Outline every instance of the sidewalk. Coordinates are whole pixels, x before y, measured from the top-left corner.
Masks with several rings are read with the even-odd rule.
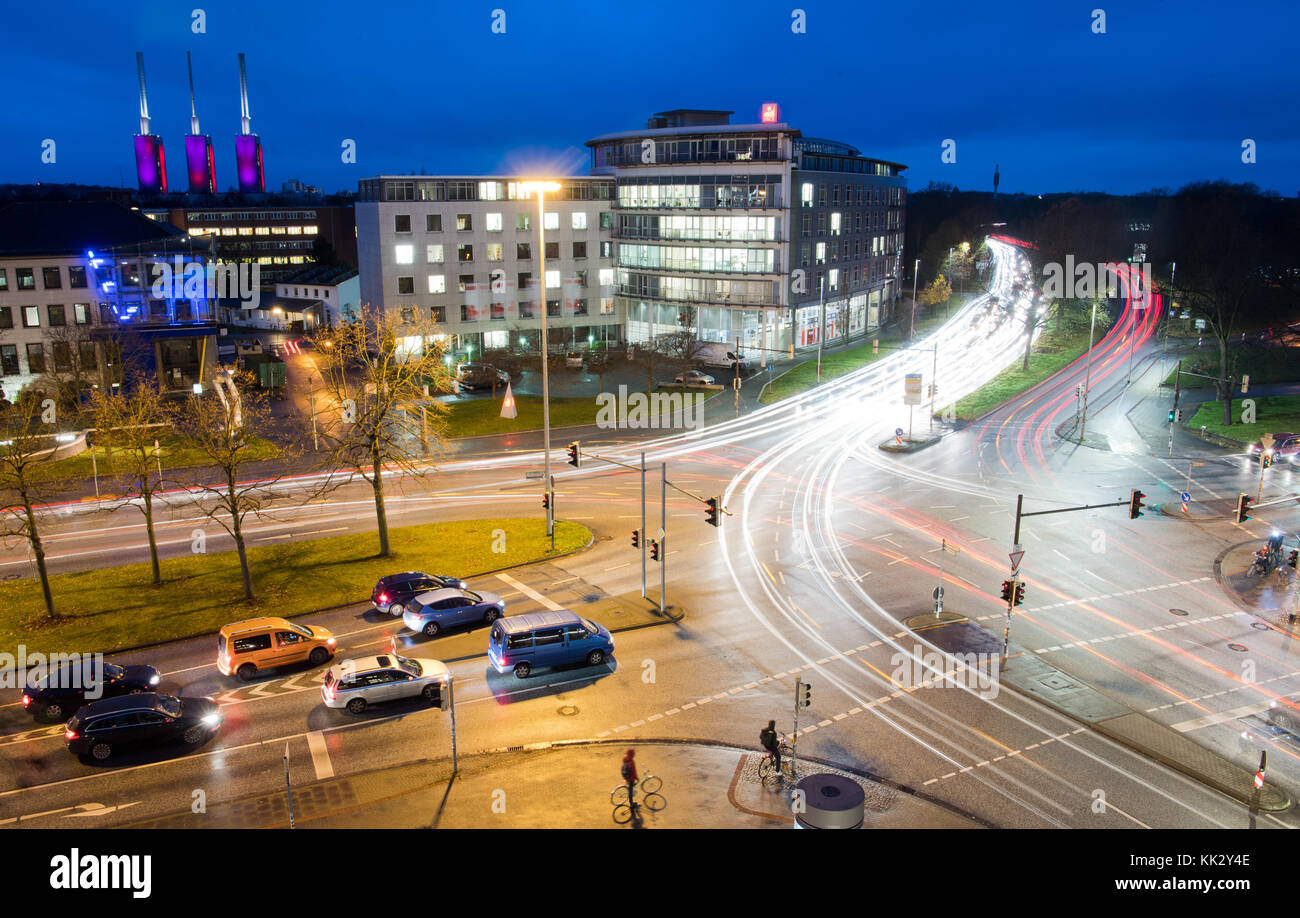
[[[725,745],[667,740],[633,742],[623,741],[588,741],[499,750],[460,757],[459,774],[452,781],[450,759],[426,760],[383,770],[296,786],[293,792],[294,823],[297,828],[633,828],[614,824],[609,793],[620,783],[619,766],[625,748],[635,747],[641,776],[659,775],[667,806],[658,812],[643,811],[642,828],[793,828],[786,790],[768,791],[758,777],[759,753]],[[858,780],[866,794],[864,828],[981,828],[984,824],[911,789],[876,781],[855,771],[800,759],[800,775],[832,771]],[[182,813],[131,824],[129,828],[284,828],[289,824],[286,794],[282,791],[210,807],[206,814]],[[291,761],[291,774],[310,774],[309,764]],[[445,734],[436,740],[444,748],[450,743]]]
[[[1264,545],[1259,539],[1237,544],[1224,551],[1216,561],[1214,571],[1216,579],[1237,605],[1278,628],[1290,632],[1296,632],[1297,626],[1289,620],[1289,614],[1295,607],[1297,570],[1289,567],[1285,560],[1293,546],[1283,545],[1281,566],[1264,575],[1249,573],[1256,552]]]

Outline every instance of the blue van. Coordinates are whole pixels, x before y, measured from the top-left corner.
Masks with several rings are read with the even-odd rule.
[[[512,670],[518,678],[526,678],[534,668],[585,662],[592,666],[601,665],[614,651],[614,641],[607,629],[568,610],[555,610],[497,619],[490,630],[488,655],[492,665],[500,674]]]

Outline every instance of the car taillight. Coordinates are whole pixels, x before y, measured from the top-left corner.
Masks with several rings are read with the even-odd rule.
[[[78,735],[76,731],[72,729],[67,729],[65,732],[65,740],[70,741],[78,739]]]
[[[389,600],[388,594],[384,593],[380,593],[378,597],[378,601],[382,603],[387,603]]]
[[[23,694],[22,699],[22,703],[24,707],[30,706],[31,700],[30,696],[26,694]]]

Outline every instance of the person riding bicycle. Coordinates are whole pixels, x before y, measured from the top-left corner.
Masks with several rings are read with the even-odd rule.
[[[633,801],[634,786],[638,779],[638,775],[634,758],[635,753],[633,749],[628,749],[621,763],[621,775],[627,787],[628,791],[629,802]]]
[[[760,743],[773,757],[775,764],[777,773],[780,774],[781,762],[781,758],[778,733],[775,728],[775,720],[770,720],[766,728],[760,731]]]

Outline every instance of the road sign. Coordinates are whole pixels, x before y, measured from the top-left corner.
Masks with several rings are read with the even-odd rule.
[[[1185,503],[1190,502],[1190,492],[1185,491],[1180,494],[1180,500]]]
[[[741,386],[741,380],[738,376],[733,379],[733,389],[740,390]]]
[[[921,373],[910,373],[905,375],[904,405],[918,405],[922,403],[923,378]]]
[[[901,428],[896,428],[895,433],[896,441],[900,446],[902,443],[903,429]]]
[[[944,591],[943,587],[936,587],[932,593],[934,600],[942,600],[944,595]]]
[[[1197,318],[1195,321],[1196,330],[1201,331],[1205,330],[1206,324],[1206,320],[1202,318]]]
[[[544,474],[542,470],[526,470],[525,475],[526,479],[542,479]]]
[[[1023,548],[1009,553],[1011,564],[1013,574],[1017,572],[1025,552]]]

